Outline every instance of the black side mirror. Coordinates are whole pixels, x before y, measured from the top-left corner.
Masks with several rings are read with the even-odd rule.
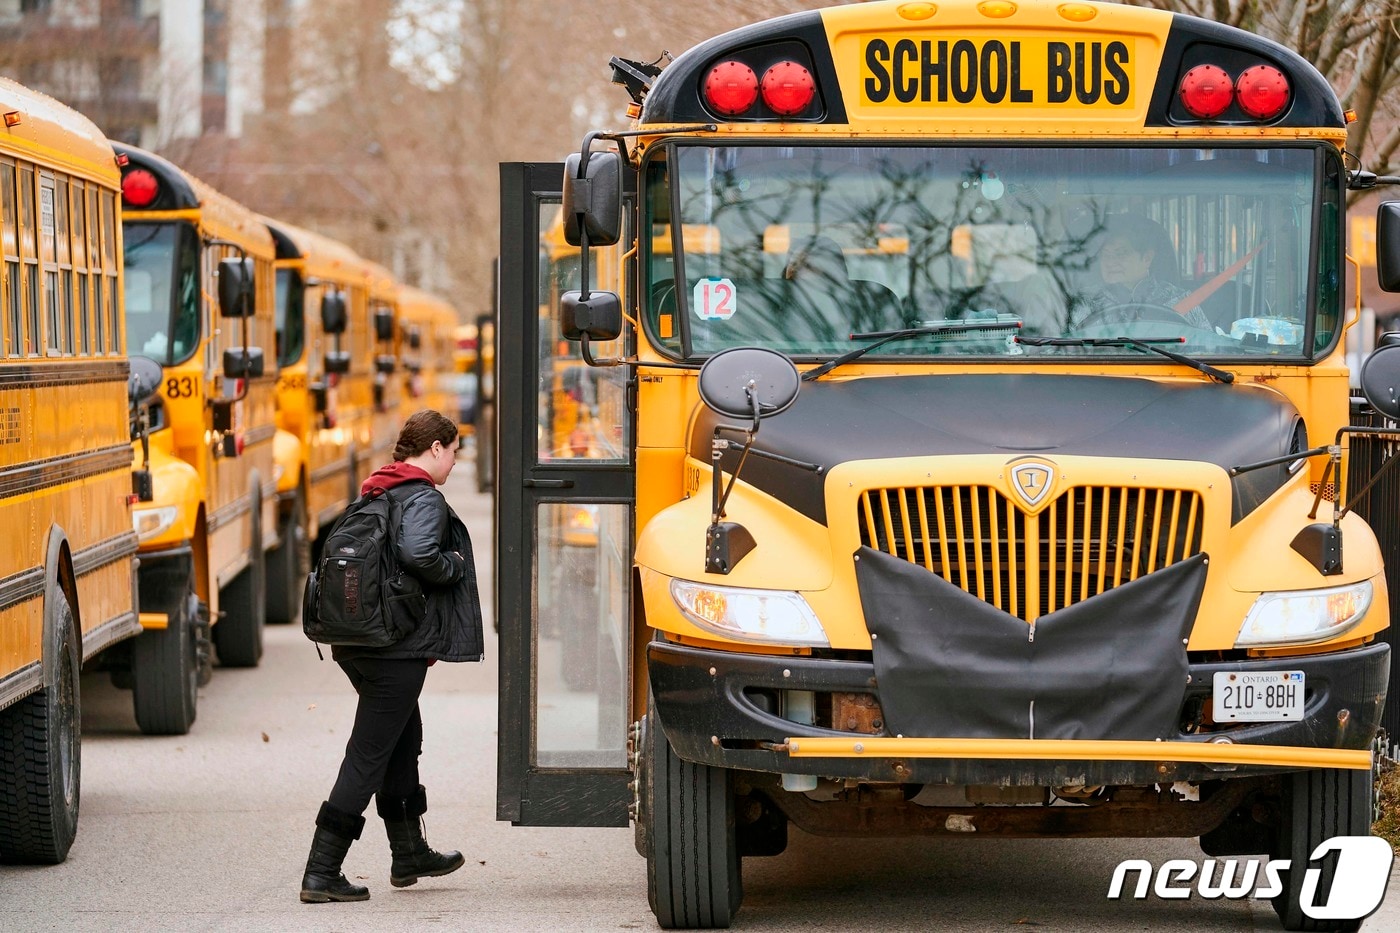
[[[1376,350],[1367,358],[1361,369],[1360,384],[1363,394],[1374,409],[1392,421],[1400,420],[1400,345],[1390,344]]]
[[[580,178],[580,167],[585,153],[574,153],[566,158],[563,181],[563,232],[566,242],[572,245],[580,245],[582,232],[586,232],[589,244],[595,246],[605,246],[617,243],[621,236],[622,206],[622,161],[617,151],[588,153],[584,175]]]
[[[230,399],[215,399],[211,408],[212,419],[212,429],[216,432],[231,432],[233,428],[233,415],[234,401]]]
[[[380,308],[374,312],[373,320],[374,324],[376,339],[380,341],[391,341],[394,335],[394,319],[393,312],[386,308]]]
[[[1377,273],[1378,283],[1381,289],[1388,292],[1400,292],[1400,199],[1380,203],[1377,213]]]
[[[324,369],[325,373],[343,374],[349,372],[351,363],[351,354],[346,351],[329,351],[324,354]]]
[[[323,382],[314,382],[308,385],[308,390],[313,402],[314,411],[318,414],[325,413],[329,408],[328,388],[327,384]]]
[[[322,329],[327,334],[339,334],[344,333],[348,325],[348,318],[344,293],[329,290],[323,293],[321,300],[321,311]]]
[[[264,355],[262,349],[258,347],[231,347],[224,350],[223,358],[223,373],[226,378],[255,378],[264,375]]]
[[[561,333],[567,339],[577,341],[586,336],[591,340],[607,341],[617,338],[622,331],[623,319],[621,300],[617,294],[610,292],[593,291],[585,299],[580,291],[567,291],[560,298],[560,315]]]
[[[421,349],[422,339],[421,329],[415,325],[409,329],[407,336],[407,340],[409,348],[415,350]]]
[[[375,366],[376,372],[383,374],[391,374],[395,371],[397,363],[396,358],[392,355],[384,354],[376,357],[375,362]]]
[[[252,258],[241,258],[229,257],[220,261],[218,268],[218,278],[217,289],[221,316],[228,318],[240,318],[251,317],[254,313],[254,266]]]

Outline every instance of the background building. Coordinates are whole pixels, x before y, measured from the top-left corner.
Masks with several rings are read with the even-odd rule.
[[[0,70],[26,85],[54,96],[88,116],[112,138],[158,150],[211,133],[233,138],[241,136],[248,120],[263,111],[264,65],[268,61],[269,21],[286,23],[290,0],[0,0]],[[270,58],[285,63],[285,55]]]

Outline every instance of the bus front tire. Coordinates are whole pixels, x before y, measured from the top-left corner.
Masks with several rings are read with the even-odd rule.
[[[1360,929],[1362,920],[1317,920],[1304,915],[1300,905],[1303,882],[1311,854],[1318,844],[1335,836],[1369,835],[1372,821],[1372,774],[1370,770],[1317,769],[1283,774],[1280,819],[1270,857],[1291,860],[1291,869],[1279,873],[1284,890],[1271,901],[1285,931],[1354,931]],[[1331,889],[1336,860],[1324,860],[1315,900],[1325,904]]]
[[[64,861],[76,835],[80,796],[80,741],[79,655],[73,613],[63,590],[55,589],[53,632],[58,644],[53,684],[0,711],[0,863],[58,864]]]
[[[279,530],[280,546],[267,554],[266,575],[266,623],[271,624],[289,624],[298,620],[305,578],[310,568],[311,558],[310,545],[306,532],[306,510],[304,497],[298,492],[287,515],[281,520]]]
[[[648,712],[641,770],[642,791],[640,820],[649,821],[639,835],[647,849],[648,897],[655,917],[663,929],[728,928],[742,901],[741,863],[737,848],[732,780],[727,770],[681,760],[667,741],[652,707]]]
[[[194,631],[198,601],[192,589],[176,598],[165,629],[149,629],[138,636],[133,647],[131,676],[135,716],[142,733],[149,735],[183,735],[188,733],[197,715],[197,696],[200,668]]]

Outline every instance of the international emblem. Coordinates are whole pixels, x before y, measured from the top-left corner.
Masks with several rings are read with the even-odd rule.
[[[1040,505],[1046,498],[1052,486],[1053,468],[1047,464],[1032,461],[1019,463],[1012,467],[1011,472],[1012,487],[1028,507],[1034,508]]]

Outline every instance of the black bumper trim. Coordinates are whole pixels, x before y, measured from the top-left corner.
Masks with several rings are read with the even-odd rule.
[[[853,737],[851,733],[791,722],[760,707],[746,690],[879,693],[873,662],[748,654],[690,647],[655,640],[648,647],[649,678],[662,728],[680,758],[710,765],[748,771],[806,774],[883,782],[1034,785],[1099,784],[1124,785],[1210,780],[1283,771],[1286,767],[1245,765],[1213,767],[1197,763],[1084,760],[1061,761],[892,758],[791,758],[784,751],[768,748],[794,736]],[[1211,692],[1215,671],[1303,670],[1307,675],[1308,698],[1303,721],[1260,723],[1235,727],[1226,734],[1237,744],[1356,749],[1369,749],[1379,723],[1389,677],[1390,645],[1380,644],[1314,656],[1191,664],[1186,703]],[[1172,741],[1205,742],[1222,733],[1178,734]]]

